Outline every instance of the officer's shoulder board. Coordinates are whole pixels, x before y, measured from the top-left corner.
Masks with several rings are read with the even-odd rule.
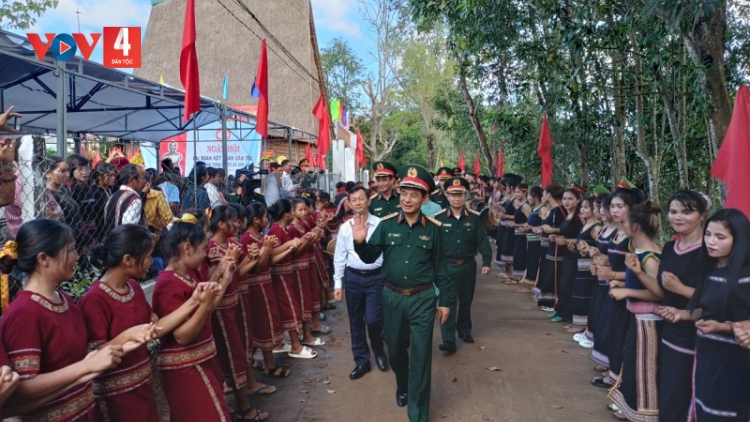
[[[442,226],[442,223],[434,218],[429,216],[425,216],[427,220],[428,220],[437,226],[440,227]]]
[[[446,209],[443,209],[434,215],[436,216],[440,215],[448,211],[447,207]]]
[[[468,211],[473,214],[479,216],[481,215],[481,213],[472,209],[468,208],[466,208],[467,210]]]
[[[377,193],[373,195],[370,198],[370,200],[376,199],[377,198],[379,194]]]
[[[436,190],[432,192],[431,195],[434,195],[439,193],[440,191],[441,190]]]
[[[399,215],[399,212],[396,212],[389,214],[381,218],[381,221],[384,221],[395,217]]]

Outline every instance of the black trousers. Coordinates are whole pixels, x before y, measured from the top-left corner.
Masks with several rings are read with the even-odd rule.
[[[376,356],[384,355],[383,340],[383,296],[384,280],[380,274],[364,277],[347,269],[345,273],[346,293],[346,303],[349,317],[353,356],[356,365],[363,365],[370,361],[370,347]],[[367,342],[368,333],[370,340],[369,348]]]

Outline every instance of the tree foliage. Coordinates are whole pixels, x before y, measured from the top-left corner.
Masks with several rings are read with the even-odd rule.
[[[46,10],[56,8],[59,2],[58,0],[3,0],[0,4],[0,26],[6,29],[18,29],[23,30],[28,29],[35,24],[37,18],[41,16]]]

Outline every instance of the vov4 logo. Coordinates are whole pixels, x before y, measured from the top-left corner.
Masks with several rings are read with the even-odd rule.
[[[141,27],[103,27],[103,68],[141,68]],[[42,61],[48,52],[52,53],[56,60],[67,61],[72,59],[79,50],[83,58],[88,61],[97,44],[102,37],[102,33],[90,33],[91,41],[82,33],[65,34],[45,33],[46,43],[37,33],[27,33],[28,38],[39,60]]]

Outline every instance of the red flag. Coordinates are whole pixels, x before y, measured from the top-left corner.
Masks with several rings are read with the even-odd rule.
[[[724,208],[735,208],[741,210],[746,216],[750,216],[750,174],[750,167],[748,163],[750,159],[750,89],[746,86],[742,86],[737,92],[731,121],[717,157],[711,169],[711,174],[725,182],[728,190]]]
[[[465,163],[464,152],[461,152],[460,155],[458,163],[458,167],[461,171],[462,173],[465,172]]]
[[[478,151],[475,156],[474,164],[473,164],[475,176],[478,178],[480,176],[481,172],[480,165],[480,161]]]
[[[305,159],[307,159],[312,167],[316,167],[316,162],[312,152],[311,145],[312,144],[307,144],[306,150],[305,153]]]
[[[366,160],[364,148],[364,140],[362,135],[359,129],[357,131],[357,151],[356,162],[359,167],[366,167]]]
[[[321,169],[326,169],[326,157],[328,150],[330,147],[330,123],[331,125],[329,110],[327,106],[322,92],[321,91],[319,99],[312,112],[313,115],[318,118],[319,123],[317,143],[317,156],[316,161]]]
[[[185,13],[185,19],[183,33],[182,47],[180,59],[180,74],[181,82],[185,90],[184,121],[189,121],[192,114],[200,111],[200,93],[199,70],[195,43],[196,41],[195,8],[194,0],[188,0]]]
[[[548,123],[546,112],[543,116],[543,121],[537,152],[542,161],[542,187],[543,187],[552,182],[553,165],[552,161],[551,150],[553,145]]]
[[[501,147],[498,153],[497,164],[497,177],[501,177],[504,172],[503,169],[503,160],[504,162],[503,152],[504,144],[501,144]]]
[[[268,87],[268,75],[267,56],[266,41],[265,38],[262,42],[258,68],[255,84],[256,89],[261,93],[258,102],[258,107],[256,117],[256,132],[266,140],[268,137],[268,100],[269,96]]]

